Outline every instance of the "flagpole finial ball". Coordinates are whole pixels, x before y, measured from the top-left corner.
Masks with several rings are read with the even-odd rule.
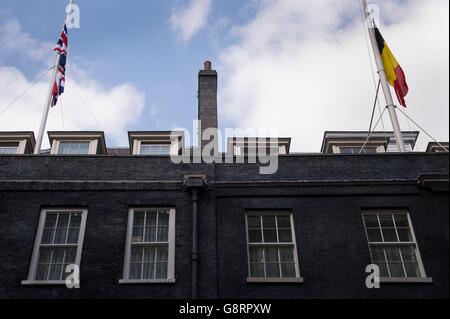
[[[204,62],[204,70],[207,71],[211,71],[212,69],[212,62],[207,60],[207,61]]]

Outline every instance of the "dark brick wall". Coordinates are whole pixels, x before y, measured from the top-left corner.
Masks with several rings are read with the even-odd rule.
[[[373,156],[290,156],[280,158],[280,168],[277,174],[270,176],[258,175],[258,165],[217,164],[213,165],[191,164],[173,165],[168,158],[138,157],[98,157],[0,156],[0,298],[189,298],[191,294],[191,251],[192,235],[191,198],[181,185],[185,174],[206,174],[210,185],[201,193],[199,239],[200,261],[200,298],[311,298],[332,297],[355,298],[381,297],[386,298],[408,297],[417,298],[448,297],[449,242],[448,233],[448,192],[432,192],[417,185],[418,176],[425,174],[448,174],[448,155],[423,154],[407,155],[394,154]],[[408,208],[409,209],[427,275],[434,279],[433,285],[388,285],[379,290],[367,290],[364,285],[364,270],[370,259],[361,217],[361,208]],[[19,283],[27,277],[40,211],[44,207],[83,207],[89,209],[81,268],[81,289],[69,290],[64,287],[24,287]],[[169,285],[118,285],[122,273],[128,208],[140,206],[174,206],[176,210],[176,283]],[[247,255],[244,216],[247,209],[290,209],[294,215],[301,274],[305,281],[302,285],[251,285],[246,283],[247,271]]]

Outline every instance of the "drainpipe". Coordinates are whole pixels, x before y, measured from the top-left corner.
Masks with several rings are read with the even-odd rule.
[[[200,190],[204,188],[207,184],[206,176],[202,175],[188,175],[184,177],[184,185],[187,191],[191,194],[192,200],[192,256],[191,260],[192,268],[192,299],[198,299],[199,284],[198,265],[199,260],[198,245],[198,216],[199,198],[199,194]]]

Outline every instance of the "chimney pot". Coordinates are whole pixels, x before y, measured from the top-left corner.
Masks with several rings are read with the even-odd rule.
[[[211,71],[212,69],[212,62],[210,61],[205,61],[204,64],[204,70],[207,71]]]

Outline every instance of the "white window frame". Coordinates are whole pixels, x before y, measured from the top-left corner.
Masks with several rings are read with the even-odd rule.
[[[363,145],[356,144],[347,143],[349,144],[343,143],[341,144],[337,144],[332,146],[334,155],[335,154],[342,154],[341,152],[341,148],[357,148],[362,149],[363,147]],[[368,143],[364,148],[376,148],[376,154],[382,153],[386,153],[386,149],[384,145],[376,145]],[[366,153],[362,153],[360,154],[364,154]]]
[[[88,210],[84,209],[65,209],[45,209],[41,210],[37,233],[36,234],[35,242],[31,261],[27,280],[22,281],[22,285],[65,285],[65,280],[35,280],[36,273],[39,259],[39,255],[41,244],[45,223],[48,213],[60,213],[64,214],[75,213],[81,213],[82,218],[81,221],[77,246],[77,250],[76,254],[75,263],[79,267],[80,267],[82,252]]]
[[[176,223],[176,209],[168,207],[148,207],[146,208],[133,208],[129,209],[127,227],[126,243],[124,259],[123,278],[119,280],[119,284],[152,284],[175,283],[175,245]],[[136,212],[154,211],[155,210],[168,210],[169,212],[168,246],[168,254],[167,277],[166,279],[130,279],[130,268],[131,258],[132,240],[134,220],[134,216]]]
[[[406,246],[414,247],[414,248],[421,277],[381,277],[379,282],[392,283],[431,283],[433,278],[428,278],[425,270],[415,234],[410,214],[408,210],[383,209],[378,210],[363,210],[362,217],[371,260],[373,262],[371,246],[392,247],[397,247]],[[408,242],[371,242],[369,239],[367,228],[364,218],[364,216],[371,215],[377,215],[379,226],[381,227],[379,216],[382,215],[394,215],[396,214],[402,214],[406,215],[411,233],[412,241]],[[393,219],[395,229],[398,238],[397,227]],[[403,267],[404,260],[400,254]],[[382,230],[380,230],[382,238],[384,237]],[[386,260],[387,262],[387,256],[385,256]]]
[[[156,142],[151,140],[141,139],[143,140],[135,139],[133,143],[133,155],[150,156],[168,156],[179,153],[179,146],[180,144],[178,140],[167,141],[171,143]],[[159,155],[145,154],[141,154],[141,148],[142,144],[149,144],[157,146],[168,145],[170,146],[170,150],[169,154],[163,155],[165,154]]]
[[[98,140],[94,140],[72,139],[55,139],[52,144],[51,153],[52,155],[67,156],[78,156],[89,155],[93,155],[97,154],[98,142]],[[88,154],[59,154],[59,148],[61,143],[89,143],[89,149]]]
[[[17,145],[16,153],[14,154],[18,155],[25,154],[26,144],[27,144],[27,140],[4,140],[0,141],[0,147],[5,148],[11,148],[7,146],[3,146],[9,143],[17,143],[18,147]],[[4,154],[2,155],[6,155],[8,154]],[[12,153],[11,155],[13,155]]]
[[[246,237],[248,273],[247,283],[303,283],[304,281],[301,276],[299,262],[297,246],[297,241],[295,231],[295,226],[293,218],[293,214],[291,212],[275,211],[250,211],[245,214]],[[268,247],[272,246],[277,247],[284,246],[289,247],[293,246],[293,253],[295,268],[296,277],[292,278],[280,277],[251,277],[250,260],[250,245],[255,247],[259,246]],[[265,216],[263,215],[274,216],[289,216],[290,218],[292,241],[292,243],[250,243],[249,240],[248,217],[255,216]],[[277,224],[277,219],[275,219],[275,220]]]

